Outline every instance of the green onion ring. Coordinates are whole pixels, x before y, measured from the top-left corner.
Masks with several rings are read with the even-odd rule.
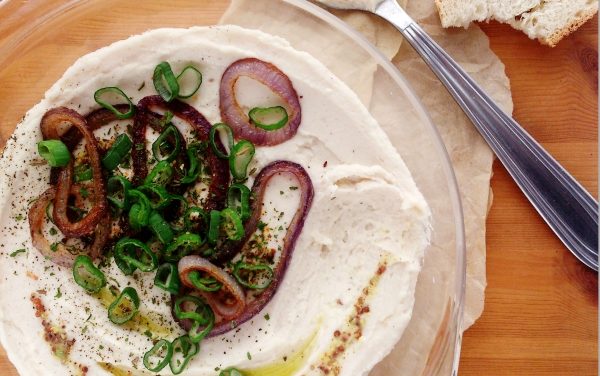
[[[62,141],[58,140],[51,139],[49,140],[44,140],[37,143],[38,152],[41,157],[46,160],[51,167],[62,167],[67,166],[71,159],[71,154],[67,147]]]
[[[214,278],[211,277],[207,278],[202,278],[200,272],[195,270],[188,273],[188,278],[190,282],[194,285],[194,287],[202,291],[209,292],[214,292],[218,291],[222,288],[223,284],[219,282]]]
[[[179,277],[177,266],[171,263],[165,263],[160,266],[157,270],[154,281],[155,286],[167,291],[172,294],[177,294],[181,286],[180,282]]]
[[[90,257],[86,255],[78,255],[74,262],[72,270],[73,276],[76,283],[90,293],[96,293],[100,291],[100,289],[106,285],[106,279],[104,273],[97,268]]]
[[[258,290],[267,288],[271,283],[273,279],[274,273],[271,267],[265,264],[248,264],[244,262],[240,261],[234,264],[234,268],[232,273],[236,280],[242,285],[250,289],[256,289]],[[268,275],[268,281],[261,285],[251,284],[243,279],[239,274],[241,270],[256,271],[266,271]]]
[[[208,242],[211,244],[216,244],[219,236],[221,219],[221,211],[212,210],[210,213],[209,227],[208,236]]]
[[[229,161],[230,167],[231,172],[236,182],[241,182],[247,180],[247,170],[249,165],[253,158],[255,153],[255,149],[254,145],[250,141],[244,140],[240,140],[233,148],[230,157]]]
[[[139,269],[144,272],[150,272],[156,269],[158,265],[158,259],[156,254],[143,242],[139,240],[125,237],[120,239],[115,246],[115,257],[120,259],[131,266]],[[142,252],[138,257],[133,250],[138,249],[142,251]],[[145,263],[142,258],[146,258]]]
[[[167,161],[159,161],[154,167],[144,180],[144,185],[153,184],[163,186],[167,185],[170,181],[173,175],[174,171],[172,165]]]
[[[159,372],[163,369],[169,364],[171,359],[173,355],[173,348],[172,343],[165,339],[162,339],[156,343],[149,351],[144,354],[143,361],[144,366],[151,372]],[[151,357],[158,355],[162,352],[166,351],[166,353],[158,363],[154,366],[152,366],[151,361]]]
[[[176,158],[180,151],[181,147],[180,134],[176,127],[172,124],[168,125],[154,142],[152,145],[152,151],[154,158],[158,161],[163,161],[172,162]],[[175,144],[171,146],[173,146],[173,151],[167,155],[168,156],[163,157],[160,149],[163,142],[166,142],[170,134],[175,138]]]
[[[174,235],[172,230],[168,223],[164,219],[157,211],[153,211],[149,218],[149,226],[152,231],[157,237],[162,244],[166,245],[172,242]]]
[[[230,154],[233,149],[234,145],[234,140],[233,133],[230,127],[226,124],[222,123],[218,123],[211,127],[209,135],[209,139],[211,147],[216,155],[220,158],[224,159],[228,159],[230,156],[222,152],[218,146],[215,140],[216,134],[221,131],[225,131],[227,138],[227,144]]]
[[[135,106],[130,99],[120,88],[116,87],[105,87],[97,90],[94,94],[94,98],[97,103],[111,112],[119,119],[127,119],[133,117],[135,110]],[[129,106],[129,110],[124,113],[119,111],[111,104],[101,99],[102,95],[106,93],[112,93],[116,94],[121,97],[126,101]]]
[[[113,204],[116,207],[123,210],[127,210],[129,207],[129,197],[128,193],[132,187],[131,183],[125,177],[116,175],[108,179],[107,184],[107,200]],[[121,200],[118,199],[115,194],[119,192],[120,190],[123,195],[123,199]]]
[[[228,208],[235,209],[239,215],[242,221],[246,220],[251,216],[250,207],[250,196],[251,192],[249,188],[242,184],[233,184],[228,188],[227,199],[227,204]],[[236,205],[237,197],[239,197],[240,206]]]
[[[190,163],[190,167],[185,176],[181,180],[181,184],[187,184],[192,183],[196,181],[201,172],[201,165],[199,159],[197,155],[200,145],[194,144],[189,146],[186,152],[188,159]]]
[[[111,171],[118,167],[121,162],[127,155],[131,149],[132,145],[133,145],[131,140],[127,134],[123,133],[118,136],[113,144],[102,159],[102,164],[107,171]]]
[[[184,371],[187,366],[188,362],[200,351],[200,347],[199,343],[193,343],[188,335],[184,335],[175,339],[172,343],[173,351],[173,355],[170,360],[169,364],[171,371],[175,375],[177,375]],[[177,361],[175,356],[178,352],[179,347],[183,357],[183,361]]]
[[[109,320],[115,324],[119,325],[124,323],[132,319],[137,313],[139,308],[140,302],[137,292],[134,288],[130,287],[125,287],[116,300],[112,302],[108,309],[108,314]],[[133,309],[127,307],[123,308],[122,306],[124,301],[128,301],[132,306],[133,304]],[[117,312],[120,310],[122,312]]]
[[[287,124],[288,120],[288,114],[285,108],[280,106],[274,106],[276,107],[261,108],[257,107],[250,110],[249,117],[252,123],[256,126],[267,131],[272,131],[277,130],[281,128]],[[273,123],[266,124],[261,121],[260,118],[273,115],[279,115],[279,120]]]
[[[218,376],[244,376],[244,375],[241,371],[236,368],[232,367],[228,367],[220,372]]]
[[[177,79],[174,74],[170,65],[168,62],[162,62],[157,65],[154,71],[153,78],[154,87],[159,94],[166,102],[170,102],[178,97],[180,88]]]
[[[180,90],[178,97],[185,99],[189,98],[195,94],[199,89],[202,84],[203,79],[202,74],[198,69],[191,65],[187,65],[181,72],[177,77],[177,82],[179,86]],[[182,86],[182,81],[184,74],[188,71],[193,72],[197,79],[196,84],[193,89],[189,94],[185,94],[181,93]]]
[[[210,307],[204,300],[196,296],[190,295],[184,295],[179,297],[175,300],[173,308],[176,319],[183,320],[189,319],[199,323],[200,325],[204,325],[209,324],[211,320],[211,315],[214,321],[214,316]],[[195,304],[195,308],[190,311],[183,311],[182,305],[189,302]]]
[[[187,255],[191,252],[201,247],[204,243],[200,235],[196,234],[189,233],[185,233],[176,237],[174,241],[168,245],[164,252],[164,256],[166,260],[171,261],[177,261],[181,258]]]
[[[172,200],[172,196],[163,186],[152,184],[138,186],[137,190],[143,193],[149,200],[152,209],[161,209],[165,208],[170,205]],[[153,198],[156,197],[156,199]]]
[[[230,208],[226,208],[221,211],[221,219],[222,219],[220,227],[224,229],[224,231],[229,239],[235,241],[239,241],[244,237],[245,233],[241,218],[236,211]]]

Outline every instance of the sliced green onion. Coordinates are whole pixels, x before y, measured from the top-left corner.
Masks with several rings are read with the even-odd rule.
[[[119,119],[125,119],[133,117],[135,111],[135,107],[129,98],[120,88],[116,87],[106,87],[97,90],[94,94],[94,98],[97,103],[111,112]],[[129,106],[129,110],[123,113],[116,109],[113,105],[102,99],[103,94],[104,95],[108,93],[114,94],[118,97],[122,98],[126,101]]]
[[[199,351],[200,347],[198,343],[193,343],[188,335],[183,336],[179,337],[172,342],[173,351],[173,355],[170,360],[169,364],[171,371],[174,375],[180,374],[187,366],[189,362]],[[181,355],[182,359],[178,356]]]
[[[158,287],[169,292],[174,295],[178,293],[180,288],[180,282],[178,270],[176,265],[171,263],[165,263],[158,268],[154,281],[154,284]]]
[[[119,325],[124,323],[132,319],[138,311],[140,303],[139,297],[136,290],[131,287],[126,287],[117,298],[116,300],[112,302],[108,309],[108,316],[110,321]]]
[[[116,175],[108,179],[107,184],[107,200],[113,204],[116,207],[120,209],[127,210],[129,207],[129,200],[128,193],[132,187],[131,183],[125,177]]]
[[[170,181],[172,177],[174,172],[173,168],[169,162],[165,160],[157,163],[145,179],[143,185],[154,184],[162,186],[166,186]]]
[[[204,325],[210,322],[210,317],[212,312],[208,304],[202,299],[196,296],[190,295],[185,295],[177,298],[174,303],[173,310],[176,318],[180,320],[190,319]],[[188,307],[193,304],[193,309],[188,309],[184,310],[185,305]]]
[[[124,275],[128,276],[133,274],[135,272],[136,268],[120,258],[115,255],[114,258],[116,264],[118,268],[122,271]],[[129,251],[126,250],[126,252],[130,253],[133,258],[133,250]]]
[[[200,271],[193,271],[188,274],[189,280],[197,289],[208,292],[214,292],[220,290],[223,285],[215,279],[211,277],[207,278],[202,278]]]
[[[250,196],[251,192],[249,188],[242,184],[234,184],[229,187],[227,197],[227,207],[236,210],[240,217],[242,221],[247,220],[250,216]],[[237,202],[241,203],[238,207]]]
[[[152,372],[159,372],[166,367],[169,363],[173,355],[173,347],[170,341],[165,339],[161,339],[147,352],[145,354],[143,358],[143,363],[146,368],[147,369]]]
[[[234,264],[233,275],[238,282],[242,285],[250,289],[264,289],[268,287],[272,282],[274,273],[271,267],[265,264],[248,264],[244,262],[240,261]],[[266,279],[262,284],[253,284],[244,278],[239,274],[243,271],[252,274],[264,272],[267,274]]]
[[[130,189],[127,194],[129,199],[135,202],[131,207],[128,215],[129,223],[134,231],[140,231],[142,228],[147,226],[152,209],[150,201],[143,193],[135,189]]]
[[[166,210],[173,210],[177,209],[177,211],[185,213],[189,206],[186,198],[180,195],[170,195],[171,201],[171,206]],[[178,232],[182,232],[187,230],[185,224],[184,218],[185,214],[183,216],[179,216],[174,222],[170,222],[169,224],[173,231]],[[179,209],[173,206],[174,201],[178,201],[182,203]]]
[[[287,124],[288,120],[288,114],[285,108],[280,106],[274,106],[276,107],[261,108],[257,107],[250,110],[249,117],[254,125],[262,129],[269,131],[273,131],[281,128]],[[269,121],[269,123],[265,122]]]
[[[162,209],[168,206],[172,202],[172,197],[167,190],[163,186],[151,184],[146,185],[142,185],[136,189],[141,192],[149,199],[152,209]]]
[[[74,262],[72,271],[75,282],[87,291],[91,293],[97,293],[100,289],[106,285],[106,279],[104,273],[97,268],[90,257],[86,255],[78,255]]]
[[[153,78],[154,87],[159,94],[166,102],[170,102],[179,96],[179,92],[180,88],[177,79],[174,74],[170,65],[168,62],[162,62],[157,65],[154,71]]]
[[[228,367],[220,372],[219,375],[220,376],[244,376],[244,375],[241,371],[236,368],[232,367]]]
[[[177,77],[177,81],[179,86],[179,98],[189,98],[195,94],[199,89],[202,83],[202,73],[198,69],[191,65],[187,65],[181,72]],[[189,72],[193,76],[194,80],[192,82],[192,87],[185,92],[185,75]]]
[[[123,133],[117,137],[115,141],[102,160],[102,164],[107,170],[111,171],[118,167],[121,162],[127,155],[131,149],[132,145],[133,145],[131,140],[127,134]]]
[[[186,174],[181,180],[181,184],[187,184],[192,183],[196,181],[201,172],[201,167],[199,159],[197,155],[198,151],[200,148],[200,144],[194,144],[189,146],[187,150],[187,154],[190,165],[189,169]]]
[[[66,145],[62,141],[58,140],[44,140],[37,143],[38,151],[39,155],[48,162],[51,167],[63,167],[67,165],[71,159],[71,155]]]
[[[215,139],[216,135],[222,131],[226,132],[227,140],[227,149],[231,154],[234,144],[234,140],[233,133],[230,127],[226,124],[222,123],[219,123],[212,126],[209,134],[209,138],[211,147],[216,155],[220,158],[224,159],[228,159],[230,156],[222,152],[217,145]]]
[[[176,299],[173,310],[175,314],[175,317],[181,320],[186,319],[191,319],[193,322],[192,328],[188,332],[190,339],[193,343],[198,343],[208,335],[214,326],[215,318],[213,311],[207,303],[198,297],[190,295],[185,295]],[[184,304],[185,306],[194,305],[193,309],[183,309]]]
[[[125,237],[119,240],[115,246],[115,257],[120,259],[131,266],[139,269],[144,272],[150,272],[156,269],[158,265],[158,260],[157,256],[146,244],[139,240]]]
[[[192,230],[192,220],[191,215],[197,214],[199,219],[201,219],[206,226],[207,222],[207,212],[202,209],[198,207],[189,207],[191,208],[187,209],[184,215],[184,220],[185,230],[189,231]]]
[[[221,215],[220,211],[212,210],[210,213],[209,229],[208,234],[208,242],[211,244],[216,244],[219,236],[220,227],[221,219]]]
[[[157,237],[162,244],[166,245],[172,242],[174,235],[172,230],[168,223],[164,219],[157,211],[153,211],[149,218],[149,226],[152,231]]]
[[[208,306],[209,322],[207,323],[201,323],[197,321],[194,321],[192,327],[188,332],[188,335],[193,343],[198,343],[204,339],[210,332],[214,328],[215,318],[213,311]]]
[[[201,247],[204,243],[201,237],[197,234],[186,233],[178,236],[175,239],[172,243],[168,245],[164,252],[164,256],[166,260],[173,261],[177,261],[183,257],[189,254],[193,251]]]
[[[174,160],[177,156],[180,151],[181,145],[180,134],[176,127],[172,124],[167,126],[155,141],[152,145],[152,150],[154,158],[158,161],[165,161],[170,162]],[[165,156],[162,155],[162,150],[165,146],[163,145],[168,145],[172,150]],[[172,140],[168,140],[171,135],[174,139],[174,145],[168,144]]]
[[[245,140],[240,140],[233,148],[230,157],[229,161],[230,167],[231,172],[236,182],[246,181],[247,177],[247,171],[248,167],[254,156],[255,152],[255,148],[253,144],[249,141]]]
[[[244,227],[241,219],[237,212],[230,208],[225,208],[221,213],[221,228],[223,228],[226,235],[230,240],[236,241],[240,240],[244,237],[245,233]]]
[[[75,173],[75,182],[80,182],[89,181],[93,179],[93,171],[92,169],[89,165],[85,164],[84,165],[80,165],[76,166],[74,171]]]

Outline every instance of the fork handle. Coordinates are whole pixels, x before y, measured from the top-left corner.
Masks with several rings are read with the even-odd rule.
[[[376,13],[394,24],[442,82],[488,143],[523,192],[550,227],[576,257],[589,267],[598,271],[598,204],[590,194],[545,150],[513,119],[499,108],[494,102],[462,68],[397,5],[392,9],[381,9]]]

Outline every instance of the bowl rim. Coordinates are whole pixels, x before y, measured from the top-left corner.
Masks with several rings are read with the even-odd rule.
[[[452,359],[452,376],[458,373],[463,328],[462,324],[464,307],[466,283],[466,264],[467,260],[463,210],[456,176],[448,153],[441,136],[423,104],[410,84],[404,76],[381,51],[368,40],[365,36],[325,9],[307,0],[281,0],[285,3],[302,10],[324,21],[350,38],[371,56],[386,72],[401,89],[427,130],[441,161],[442,170],[445,176],[452,210],[455,220],[455,234],[456,238],[455,251],[456,256],[455,267],[456,273],[454,291],[454,300],[451,309],[451,322],[456,323],[456,333],[446,333],[444,341],[448,341],[447,345],[454,344],[454,353]],[[36,23],[21,24],[15,30],[6,32],[0,44],[0,65],[4,60],[4,51],[11,50],[29,37],[38,27],[53,19],[56,15],[93,2],[95,0],[67,0],[62,4],[47,11],[42,16],[38,16]],[[26,4],[18,4],[18,12],[12,15],[10,22],[32,11]],[[16,4],[14,0],[0,0],[0,9]],[[448,339],[447,335],[456,335]],[[438,354],[444,356],[443,351]]]

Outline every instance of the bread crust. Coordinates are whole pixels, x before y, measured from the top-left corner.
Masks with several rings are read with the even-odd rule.
[[[591,8],[582,10],[580,16],[574,19],[569,23],[563,27],[554,31],[547,37],[538,37],[537,39],[541,44],[554,47],[564,38],[572,33],[597,14],[598,10],[598,2],[594,2],[594,4]],[[448,0],[434,0],[443,28],[456,27],[468,27],[468,25],[456,25],[451,22],[450,21],[445,10],[444,2],[448,2]],[[519,29],[513,26],[515,29],[520,30]],[[472,21],[478,21],[477,19]],[[523,29],[521,31],[525,33]]]
[[[572,22],[561,29],[555,31],[547,38],[538,38],[539,42],[543,44],[551,47],[555,47],[561,40],[572,33],[576,30],[586,22],[595,16],[598,11],[598,3],[596,3],[595,7],[583,12],[581,16],[573,20]]]

